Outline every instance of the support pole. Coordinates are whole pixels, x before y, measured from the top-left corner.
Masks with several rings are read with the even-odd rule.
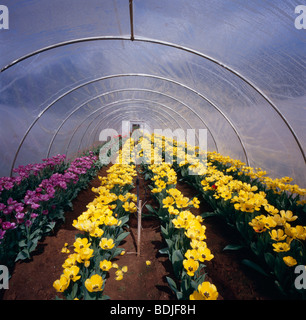
[[[142,200],[139,200],[138,213],[138,226],[137,243],[137,255],[139,258],[140,254],[140,250],[141,234],[141,223],[142,207]]]

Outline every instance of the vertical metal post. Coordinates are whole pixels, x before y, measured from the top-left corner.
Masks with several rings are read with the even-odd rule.
[[[138,226],[137,243],[137,255],[139,258],[140,254],[141,238],[141,223],[142,207],[142,200],[139,200],[138,209]]]
[[[131,37],[131,41],[134,41],[134,30],[133,15],[133,0],[129,0],[129,7],[130,21]]]

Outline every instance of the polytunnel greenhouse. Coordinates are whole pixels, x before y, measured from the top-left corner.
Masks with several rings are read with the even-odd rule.
[[[306,286],[306,207],[305,132],[306,4],[293,0],[91,0],[87,1],[75,0],[2,0],[0,7],[0,150],[0,300],[94,299],[111,300],[235,300],[304,299]],[[120,310],[110,309],[110,314],[119,314]]]

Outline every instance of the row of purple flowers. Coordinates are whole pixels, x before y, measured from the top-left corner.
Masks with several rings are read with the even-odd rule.
[[[10,177],[0,177],[0,198],[6,198],[13,193],[18,193],[17,189],[23,184],[28,184],[30,180],[34,180],[32,179],[38,180],[45,176],[47,176],[49,172],[58,172],[62,166],[64,167],[66,155],[57,154],[59,155],[54,156],[50,158],[42,159],[42,163],[37,163],[29,164],[25,166],[21,165],[17,168],[13,169],[14,176]]]
[[[97,155],[90,151],[87,155],[77,158],[69,163],[64,163],[65,155],[59,155],[49,159],[44,159],[42,164],[29,165],[13,170],[17,173],[16,177],[1,179],[0,210],[0,264],[12,266],[16,260],[30,258],[30,253],[35,250],[38,242],[42,237],[53,229],[57,221],[64,220],[64,210],[72,207],[71,201],[78,193],[82,189],[87,187],[88,183],[95,175],[100,166]],[[33,185],[36,180],[36,186],[28,189],[24,191],[25,186]],[[18,187],[23,184],[22,188]],[[29,179],[31,183],[27,183]]]

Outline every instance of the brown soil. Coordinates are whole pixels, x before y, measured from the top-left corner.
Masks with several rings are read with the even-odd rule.
[[[121,281],[115,281],[114,271],[110,270],[110,276],[106,282],[104,293],[114,300],[174,300],[175,298],[168,286],[166,276],[173,277],[171,264],[166,256],[158,253],[159,249],[165,247],[160,232],[159,220],[152,218],[143,218],[142,225],[140,256],[136,256],[137,246],[137,218],[131,214],[129,225],[130,234],[120,246],[126,249],[126,254],[115,259],[119,266],[128,266],[128,271]],[[60,253],[65,242],[72,244],[78,231],[71,224],[86,209],[86,205],[97,196],[90,189],[99,185],[99,179],[95,178],[90,184],[87,190],[83,190],[73,202],[73,212],[66,212],[66,221],[51,235],[41,241],[31,260],[16,263],[8,288],[2,295],[2,300],[47,300],[54,299],[57,294],[53,287],[53,282],[61,276],[62,265],[67,255]],[[226,300],[256,300],[279,299],[280,297],[272,285],[257,274],[241,264],[241,259],[249,257],[247,252],[222,251],[227,244],[234,244],[238,242],[238,236],[216,217],[212,217],[205,220],[207,238],[206,242],[214,255],[214,259],[207,263],[207,269],[208,279],[215,284],[220,294],[220,298]],[[144,202],[153,204],[148,189],[144,187],[144,182],[140,180],[140,195]],[[195,195],[195,191],[186,184],[178,183],[178,187],[186,196],[191,197]],[[194,210],[195,214],[205,212],[211,209],[203,202],[199,210]],[[102,176],[106,174],[106,166],[98,174]],[[151,266],[146,265],[147,260],[151,261]],[[144,207],[144,214],[148,213]]]

